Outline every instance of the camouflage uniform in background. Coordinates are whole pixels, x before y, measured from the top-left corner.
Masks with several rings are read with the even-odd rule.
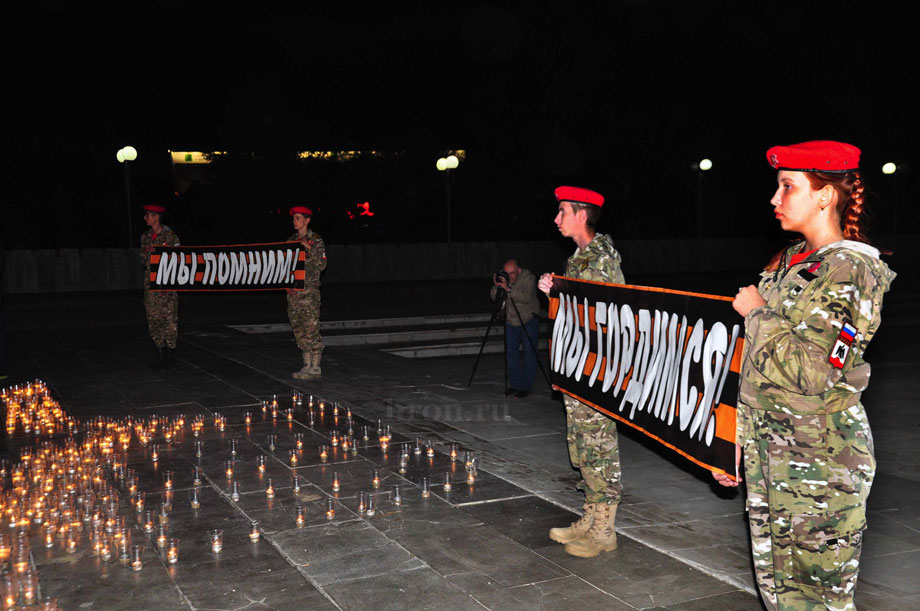
[[[152,228],[147,230],[141,237],[140,250],[140,258],[145,268],[144,285],[144,302],[147,318],[149,335],[157,347],[174,349],[176,347],[178,326],[178,299],[176,291],[150,291],[150,250],[155,246],[180,246],[179,237],[167,226],[162,224],[160,233],[154,236]]]
[[[584,491],[587,503],[619,503],[622,491],[617,431],[615,420],[566,394],[564,400],[567,418],[567,439],[569,454],[572,465],[581,471],[582,480],[577,487]],[[565,275],[572,278],[622,284],[626,283],[620,265],[620,254],[615,250],[612,239],[608,235],[598,234],[583,250],[577,249],[567,262]]]
[[[853,603],[863,532],[866,526],[866,502],[876,469],[872,435],[860,397],[869,380],[870,366],[862,359],[866,347],[878,328],[883,297],[895,275],[878,257],[878,251],[864,243],[843,240],[823,247],[790,267],[790,256],[803,252],[804,241],[788,248],[777,272],[763,272],[759,290],[767,305],[752,310],[746,318],[746,341],[738,415],[738,439],[742,446],[755,576],[765,604],[772,609],[856,609]]]
[[[305,263],[305,288],[301,290],[287,291],[287,313],[298,347],[303,354],[321,354],[324,346],[320,333],[320,273],[325,269],[327,262],[324,242],[319,235],[308,229],[305,238],[308,246]],[[301,237],[296,233],[287,240],[291,242],[301,242]]]

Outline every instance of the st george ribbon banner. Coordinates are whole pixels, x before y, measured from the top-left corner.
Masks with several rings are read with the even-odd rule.
[[[304,289],[305,250],[299,242],[276,243],[216,246],[156,246],[150,255],[150,268],[149,285],[151,291],[238,291]]]
[[[554,275],[549,308],[550,318],[554,320],[550,351],[550,366],[554,388],[642,432],[707,469],[737,478],[735,459],[735,434],[737,403],[744,338],[742,318],[731,307],[732,298],[664,289],[578,280]]]

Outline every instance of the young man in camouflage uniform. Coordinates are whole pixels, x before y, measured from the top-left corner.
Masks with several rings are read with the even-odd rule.
[[[149,334],[157,349],[156,361],[153,366],[155,369],[170,368],[174,365],[174,354],[177,341],[178,319],[178,299],[176,291],[150,291],[150,255],[155,246],[180,246],[179,237],[167,226],[162,224],[162,217],[165,213],[165,207],[158,205],[144,205],[144,219],[149,228],[141,237],[140,257],[145,269],[144,282],[144,302],[148,325]]]
[[[321,357],[324,347],[320,332],[320,274],[325,268],[327,263],[324,243],[321,237],[308,228],[313,213],[309,208],[302,206],[294,206],[289,211],[296,232],[287,240],[300,242],[306,252],[305,271],[305,288],[301,290],[287,290],[287,311],[294,336],[303,358],[303,367],[292,374],[292,378],[304,380],[321,378]]]
[[[759,286],[741,287],[733,305],[745,318],[745,345],[738,413],[739,455],[743,455],[755,577],[768,610],[853,609],[863,531],[866,526],[866,504],[876,468],[871,430],[860,397],[869,380],[870,366],[862,359],[865,349],[879,327],[882,299],[895,275],[879,257],[879,251],[867,243],[862,228],[865,211],[862,182],[858,170],[860,149],[843,143],[820,141],[769,149],[767,157],[778,172],[779,187],[771,201],[783,229],[801,234],[805,239],[780,252],[763,273]],[[722,485],[738,485],[723,475],[715,477]]]
[[[585,492],[584,516],[569,526],[550,529],[549,537],[553,540],[565,544],[565,552],[576,556],[589,558],[616,549],[615,518],[622,491],[620,480],[620,466],[616,425],[614,420],[589,406],[565,395],[564,400],[567,418],[567,439],[570,459],[573,466],[581,471],[582,480],[577,487]],[[562,235],[573,239],[577,246],[575,253],[567,261],[566,276],[573,278],[623,284],[625,280],[620,266],[620,257],[609,235],[596,234],[595,230],[604,202],[603,196],[587,189],[562,186],[554,191],[559,204],[555,222]],[[552,285],[551,274],[544,274],[539,281],[539,289],[548,295]]]

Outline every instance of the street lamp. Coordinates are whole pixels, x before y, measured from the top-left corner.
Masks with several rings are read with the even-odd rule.
[[[459,160],[456,156],[451,154],[450,156],[439,158],[437,161],[436,166],[439,171],[445,172],[446,208],[446,215],[447,243],[451,244],[451,232],[450,191],[451,181],[450,171],[457,168],[459,164]]]
[[[712,169],[713,163],[710,159],[704,158],[694,165],[698,171],[698,232],[699,238],[703,238],[703,218],[704,208],[703,199],[704,173]]]
[[[128,247],[131,248],[133,236],[132,211],[129,162],[133,162],[137,157],[137,150],[131,146],[126,146],[116,152],[116,157],[119,162],[123,164],[125,171],[126,196],[128,220]]]

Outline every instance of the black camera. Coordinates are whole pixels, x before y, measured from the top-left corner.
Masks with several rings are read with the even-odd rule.
[[[500,279],[504,279],[506,283],[510,283],[510,277],[508,273],[504,270],[500,270],[494,274],[495,280],[497,283]]]

